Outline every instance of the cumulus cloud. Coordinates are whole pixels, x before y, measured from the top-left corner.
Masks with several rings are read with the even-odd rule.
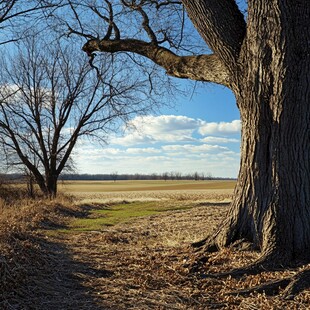
[[[169,143],[174,142],[189,142],[191,143],[198,142],[197,133],[203,136],[210,135],[220,135],[225,136],[239,133],[241,129],[241,124],[240,120],[234,120],[231,122],[207,122],[200,119],[196,119],[185,116],[169,115],[154,116],[150,115],[148,116],[139,116],[135,118],[129,123],[124,131],[124,136],[115,138],[110,141],[114,144],[128,146],[142,144]],[[205,137],[201,142],[213,144],[235,143],[240,142],[236,139],[231,139],[220,137]]]
[[[162,146],[162,149],[167,152],[176,152],[193,153],[210,152],[214,152],[230,150],[226,147],[215,145],[207,145],[209,144],[195,145],[188,144],[186,145],[168,145]]]
[[[199,133],[202,135],[213,134],[235,134],[240,132],[241,128],[241,121],[239,120],[234,120],[231,122],[222,122],[218,123],[214,122],[207,122],[203,121],[199,129]]]
[[[137,131],[133,132],[130,132],[126,131],[124,136],[122,137],[118,137],[111,139],[111,141],[110,142],[117,145],[122,145],[126,146],[142,144],[151,144],[156,142],[156,141],[152,136],[146,135]]]
[[[149,147],[147,148],[129,148],[125,151],[127,155],[128,154],[157,154],[162,152],[158,149],[153,148]]]
[[[202,139],[199,141],[211,144],[218,144],[235,143],[239,143],[240,141],[240,140],[232,138],[228,138],[218,137],[210,136]]]
[[[126,145],[131,145],[147,143],[165,142],[186,141],[197,141],[192,135],[199,127],[202,121],[184,116],[168,115],[162,115],[160,116],[139,116],[133,119],[127,126],[124,137],[116,138],[111,142]]]
[[[84,141],[78,145],[79,152],[75,158],[81,172],[96,173],[104,173],[115,170],[121,173],[161,173],[167,171],[177,171],[184,172],[201,171],[210,172],[215,176],[236,176],[239,163],[239,157],[238,138],[232,135],[239,134],[241,125],[239,120],[229,122],[209,123],[205,121],[184,116],[168,115],[154,116],[137,117],[132,120],[124,130],[124,137],[111,137],[107,148],[96,145],[91,146],[88,142]]]
[[[142,125],[142,129],[151,134],[180,130],[182,131],[187,130],[194,130],[199,122],[196,119],[190,118],[186,116],[168,115],[154,116],[150,115],[145,117],[139,116],[131,121],[131,125],[136,127],[138,130]]]
[[[120,156],[124,151],[117,148],[110,148],[96,147],[92,147],[89,145],[83,146],[79,145],[76,150],[74,156],[78,161],[82,161],[83,160],[89,163],[93,161],[102,160],[103,158],[107,158],[109,157],[113,158],[117,156]]]

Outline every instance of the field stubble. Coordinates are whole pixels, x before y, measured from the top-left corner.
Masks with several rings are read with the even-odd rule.
[[[125,201],[156,201],[195,202],[230,202],[232,193],[231,189],[226,189],[222,190],[173,190],[150,191],[112,192],[98,192],[92,193],[84,192],[72,193],[75,197],[79,199],[81,204],[82,203],[96,202],[101,203],[115,203]]]

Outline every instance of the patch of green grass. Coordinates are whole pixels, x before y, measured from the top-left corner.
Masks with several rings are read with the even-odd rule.
[[[77,220],[72,221],[68,229],[72,231],[88,231],[101,230],[105,226],[110,226],[130,221],[137,217],[141,217],[153,215],[162,212],[178,210],[182,210],[190,208],[189,206],[180,206],[164,205],[163,202],[153,202],[140,202],[124,203],[107,206],[103,206],[102,209],[97,209],[91,210],[88,217],[76,219]]]

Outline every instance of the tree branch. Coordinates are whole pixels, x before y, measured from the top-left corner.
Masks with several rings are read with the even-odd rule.
[[[193,1],[189,0],[182,0],[183,3],[189,16],[199,33],[208,45],[230,70],[235,70],[242,43],[244,39],[246,31],[246,25],[243,14],[240,11],[235,0],[197,0]]]
[[[186,78],[194,80],[213,82],[230,87],[230,81],[228,71],[220,60],[216,55],[179,56],[167,49],[158,45],[134,39],[114,40],[105,40],[91,39],[82,48],[88,55],[92,55],[96,51],[112,53],[121,52],[131,52],[139,54],[146,57],[165,69],[168,75],[180,78]]]
[[[147,14],[143,9],[143,3],[142,1],[139,5],[137,4],[133,1],[131,3],[127,3],[125,0],[121,0],[122,4],[127,7],[131,8],[131,9],[136,11],[139,12],[143,20],[142,25],[142,26],[149,38],[150,38],[152,43],[157,43],[157,38],[154,32],[150,26],[150,22],[149,18]]]

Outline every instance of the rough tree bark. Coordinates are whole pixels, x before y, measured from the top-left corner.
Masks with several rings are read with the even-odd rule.
[[[309,257],[310,243],[310,178],[309,143],[310,133],[308,123],[310,119],[310,73],[310,58],[309,54],[310,32],[308,25],[310,17],[310,1],[301,1],[297,3],[290,1],[260,1],[249,1],[247,27],[247,33],[240,51],[237,80],[234,88],[242,122],[242,138],[240,171],[229,213],[224,225],[215,235],[207,241],[207,249],[213,246],[224,247],[241,238],[252,241],[262,252],[264,263],[285,264],[300,256]]]
[[[180,77],[213,82],[228,86],[235,94],[242,121],[242,135],[240,171],[232,202],[226,219],[214,235],[197,244],[207,250],[214,250],[227,246],[240,239],[244,239],[253,243],[262,253],[262,262],[283,265],[300,256],[309,258],[310,250],[310,129],[309,125],[310,117],[310,0],[291,1],[265,0],[249,0],[247,18],[246,22],[234,0],[195,0],[182,0],[187,12],[198,31],[214,54],[186,57],[178,56],[155,44],[130,40],[93,39],[88,41],[83,48],[90,56],[94,51],[111,52],[128,51],[140,54],[149,58],[166,69],[168,74]]]

